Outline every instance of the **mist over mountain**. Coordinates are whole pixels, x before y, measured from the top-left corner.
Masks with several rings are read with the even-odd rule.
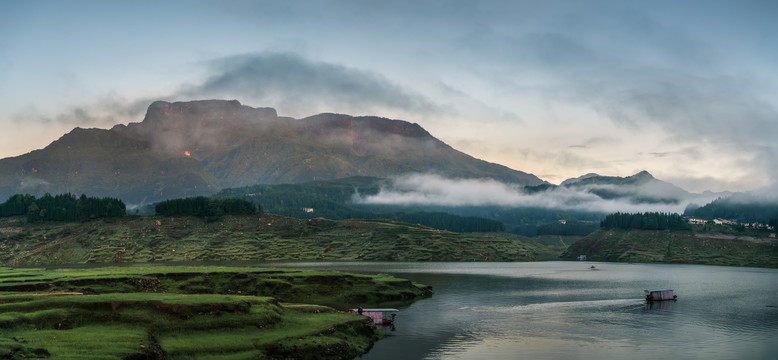
[[[656,179],[649,172],[643,171],[628,177],[613,177],[588,174],[576,179],[566,181],[558,186],[547,184],[524,186],[502,182],[492,179],[460,179],[440,176],[435,174],[412,174],[399,176],[383,183],[378,192],[374,194],[354,194],[353,201],[358,204],[400,206],[486,207],[555,209],[605,214],[613,212],[659,212],[682,213],[689,204],[704,204],[714,200],[722,194],[707,192],[703,194],[690,193],[672,184]]]
[[[590,174],[574,179],[569,179],[562,183],[561,186],[572,189],[582,190],[594,194],[604,199],[625,199],[632,203],[663,204],[677,204],[703,196],[691,193],[670,183],[656,179],[648,171],[642,171],[631,176],[625,177],[605,176]]]
[[[111,130],[77,128],[46,147],[20,156],[0,160],[0,200],[16,193],[70,193],[119,198],[131,205],[170,198],[209,194],[224,188],[261,184],[296,183],[353,176],[391,177],[412,173],[430,173],[452,178],[481,178],[524,186],[534,186],[546,183],[533,175],[471,157],[438,140],[417,124],[371,116],[356,117],[338,114],[320,114],[299,120],[278,116],[273,108],[254,108],[242,105],[238,101],[207,100],[175,103],[159,101],[151,104],[142,122],[114,126]]]
[[[502,223],[507,231],[526,236],[537,236],[541,229],[565,219],[569,224],[598,224],[608,214],[616,212],[629,213],[657,212],[666,213],[681,213],[693,204],[710,202],[719,195],[714,193],[694,194],[657,179],[646,172],[640,172],[632,176],[620,177],[587,176],[586,183],[568,182],[566,186],[547,185],[523,186],[485,178],[460,178],[443,176],[436,174],[414,173],[384,178],[362,176],[332,180],[322,180],[296,184],[260,185],[221,190],[216,196],[244,198],[261,205],[270,213],[309,219],[320,217],[331,219],[372,218],[392,219],[455,231],[451,222],[461,225],[469,218],[472,225],[467,231],[478,231],[488,224],[484,219]]]

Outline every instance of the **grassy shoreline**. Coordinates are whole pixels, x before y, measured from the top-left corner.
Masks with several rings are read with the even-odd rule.
[[[429,287],[384,275],[367,275],[288,269],[162,266],[146,266],[56,270],[0,268],[0,357],[7,358],[198,359],[221,358],[241,359],[262,358],[352,358],[367,351],[381,335],[369,319],[342,311],[354,306],[373,306],[400,301],[408,303],[432,294]],[[305,307],[284,306],[286,303],[319,304]]]

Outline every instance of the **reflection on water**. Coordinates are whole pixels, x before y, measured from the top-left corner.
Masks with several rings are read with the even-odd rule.
[[[673,305],[676,301],[657,301],[655,302],[647,301],[645,307],[649,310],[672,310]]]
[[[394,329],[381,328],[385,335],[362,359],[585,359],[593,358],[622,359],[672,358],[677,359],[774,359],[778,353],[778,343],[773,339],[778,332],[778,270],[705,266],[594,263],[598,271],[590,270],[591,263],[563,262],[520,263],[274,263],[275,266],[305,267],[371,273],[387,273],[433,286],[436,295],[400,309]],[[645,303],[643,290],[651,288],[674,288],[679,300]]]

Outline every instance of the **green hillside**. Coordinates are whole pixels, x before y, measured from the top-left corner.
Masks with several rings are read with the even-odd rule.
[[[58,264],[178,261],[317,260],[433,261],[530,261],[555,259],[560,250],[557,246],[546,246],[523,237],[502,233],[457,233],[411,224],[381,220],[353,220],[297,219],[273,215],[224,216],[217,221],[207,222],[200,218],[188,217],[132,217],[84,222],[63,222],[27,223],[19,217],[0,219],[0,266],[32,266]]]
[[[262,359],[274,358],[349,359],[364,353],[382,336],[369,318],[344,311],[357,306],[378,306],[389,301],[401,301],[405,304],[432,294],[429,287],[384,275],[360,275],[335,272],[265,268],[221,267],[144,266],[140,267],[104,267],[85,269],[0,269],[0,359],[40,358],[95,359]]]
[[[597,261],[698,264],[734,266],[778,267],[778,243],[774,238],[766,237],[740,236],[717,233],[701,233],[685,230],[643,230],[601,229],[572,244],[559,258],[567,260],[575,260],[578,255],[586,255],[588,260]]]

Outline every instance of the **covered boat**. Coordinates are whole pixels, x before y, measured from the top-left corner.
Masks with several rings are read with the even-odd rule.
[[[673,300],[677,300],[677,296],[673,294],[673,289],[658,289],[654,290],[644,290],[646,297],[646,301],[654,301]]]
[[[388,308],[366,309],[358,308],[360,309],[353,309],[349,311],[351,313],[364,315],[369,317],[373,320],[374,324],[380,325],[383,324],[393,324],[396,314],[399,310],[392,308]],[[385,316],[386,313],[389,316]]]

